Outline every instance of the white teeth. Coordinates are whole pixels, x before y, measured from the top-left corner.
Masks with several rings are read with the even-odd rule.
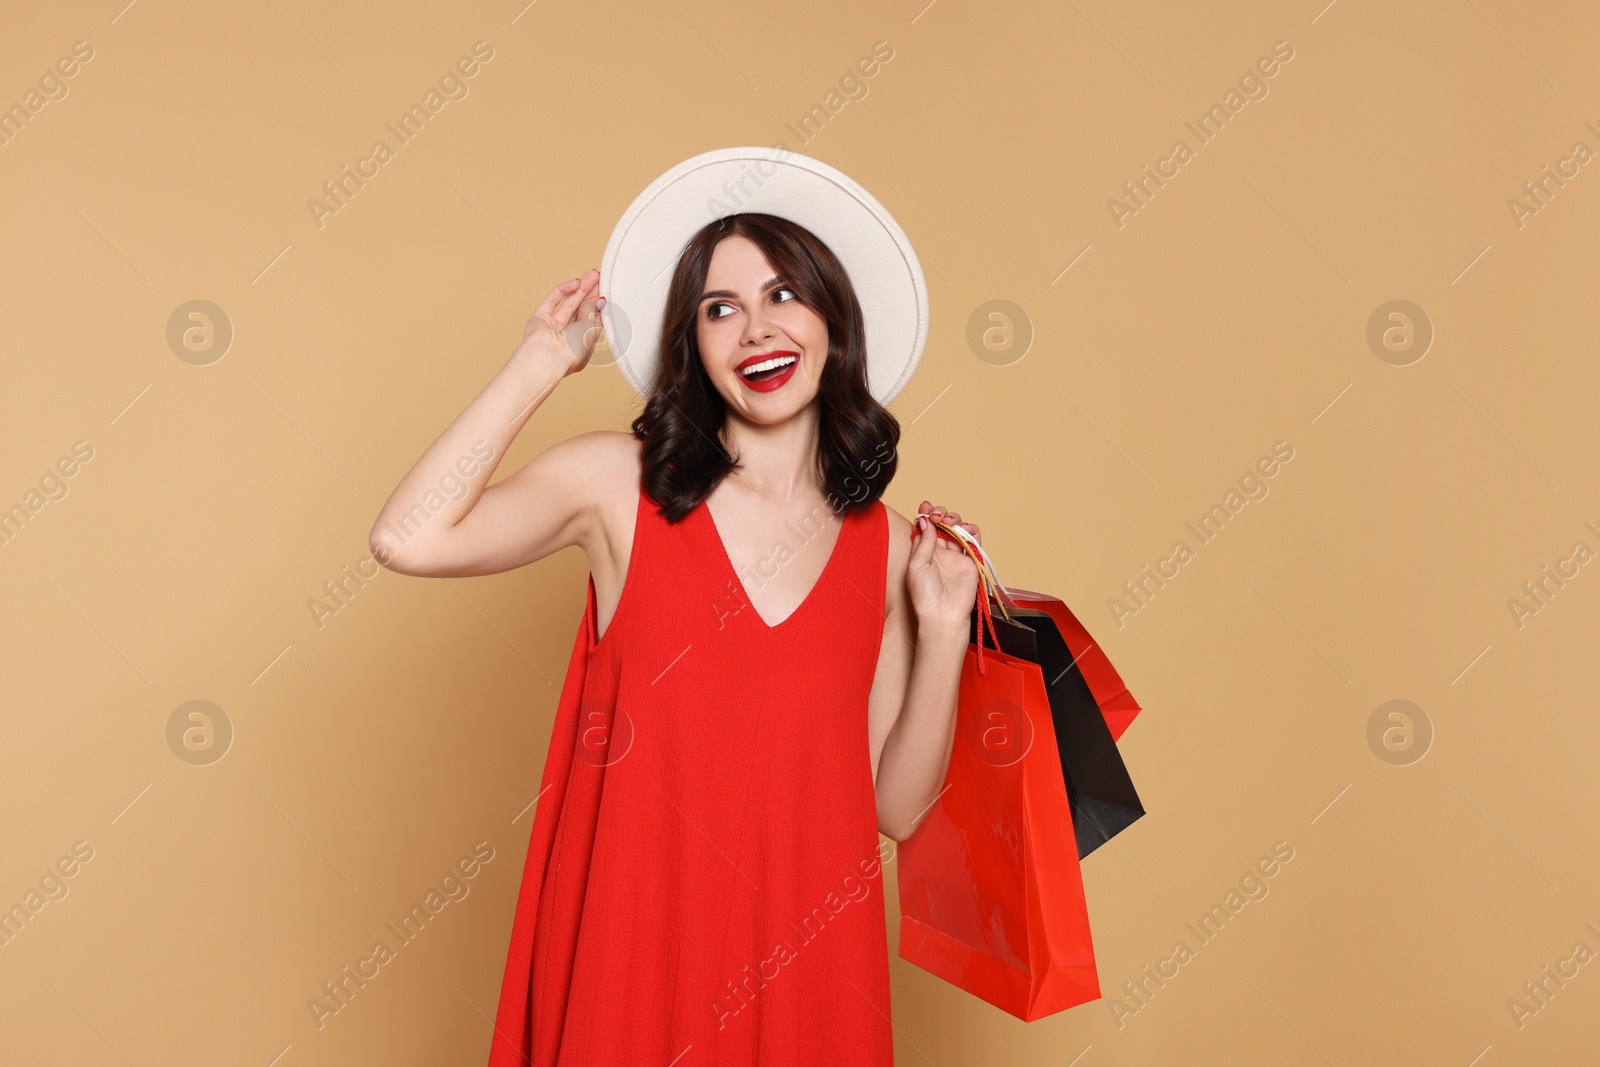
[[[748,376],[758,372],[783,366],[798,361],[796,356],[779,356],[767,361],[749,366],[738,371],[741,375]]]

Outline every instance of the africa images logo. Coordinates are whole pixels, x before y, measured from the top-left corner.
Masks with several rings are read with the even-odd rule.
[[[489,42],[480,40],[473,44],[470,56],[463,55],[438,78],[437,89],[431,87],[419,102],[415,102],[393,122],[386,122],[385,127],[396,141],[396,147],[381,138],[373,142],[368,154],[357,160],[354,173],[347,163],[337,178],[322,183],[327,202],[312,196],[306,203],[313,222],[318,230],[324,228],[326,217],[338,214],[368,181],[376,178],[383,167],[397,156],[397,146],[408,145],[449,102],[464,100],[470,92],[469,83],[496,54]]]
[[[1230,88],[1221,99],[1192,122],[1185,122],[1185,127],[1195,139],[1194,147],[1181,137],[1172,144],[1169,154],[1157,160],[1153,170],[1149,164],[1142,165],[1140,176],[1122,183],[1126,199],[1108,198],[1107,205],[1111,220],[1119,230],[1124,228],[1127,218],[1139,214],[1168,182],[1179,176],[1182,167],[1196,158],[1198,148],[1211,143],[1250,102],[1264,100],[1270,92],[1269,82],[1295,57],[1295,51],[1288,41],[1281,40],[1274,43],[1271,54],[1261,56],[1237,81],[1238,89]]]

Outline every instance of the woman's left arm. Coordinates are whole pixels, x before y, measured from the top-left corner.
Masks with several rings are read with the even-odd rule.
[[[898,841],[911,836],[937,798],[948,769],[953,742],[960,672],[969,643],[970,616],[978,588],[977,566],[962,548],[920,524],[910,550],[890,554],[891,563],[905,562],[903,568],[891,565],[883,647],[868,706],[879,831]],[[960,522],[959,515],[924,501],[919,510],[980,537],[976,525]]]

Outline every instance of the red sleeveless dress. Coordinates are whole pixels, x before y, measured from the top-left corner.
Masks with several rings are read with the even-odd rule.
[[[884,897],[867,725],[868,698],[883,634],[889,522],[882,502],[846,515],[824,570],[805,602],[776,626],[768,626],[750,602],[704,502],[674,526],[642,489],[632,550],[618,607],[598,640],[593,580],[556,713],[513,924],[489,1059],[490,1067],[653,1064],[662,1067],[892,1065],[893,1053]],[[790,527],[767,572],[826,529],[825,521]]]

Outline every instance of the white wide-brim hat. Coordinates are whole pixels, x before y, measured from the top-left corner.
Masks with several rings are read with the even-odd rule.
[[[860,303],[865,324],[868,386],[879,403],[886,404],[905,388],[928,340],[929,309],[926,285],[915,250],[890,213],[857,182],[827,164],[781,148],[733,147],[706,152],[681,162],[653,181],[625,211],[609,239],[602,262],[599,292],[608,299],[601,318],[608,343],[626,380],[642,397],[651,387],[659,360],[663,312],[676,262],[690,239],[705,225],[731,214],[749,212],[776,215],[803,226],[825,243],[843,265]]]

